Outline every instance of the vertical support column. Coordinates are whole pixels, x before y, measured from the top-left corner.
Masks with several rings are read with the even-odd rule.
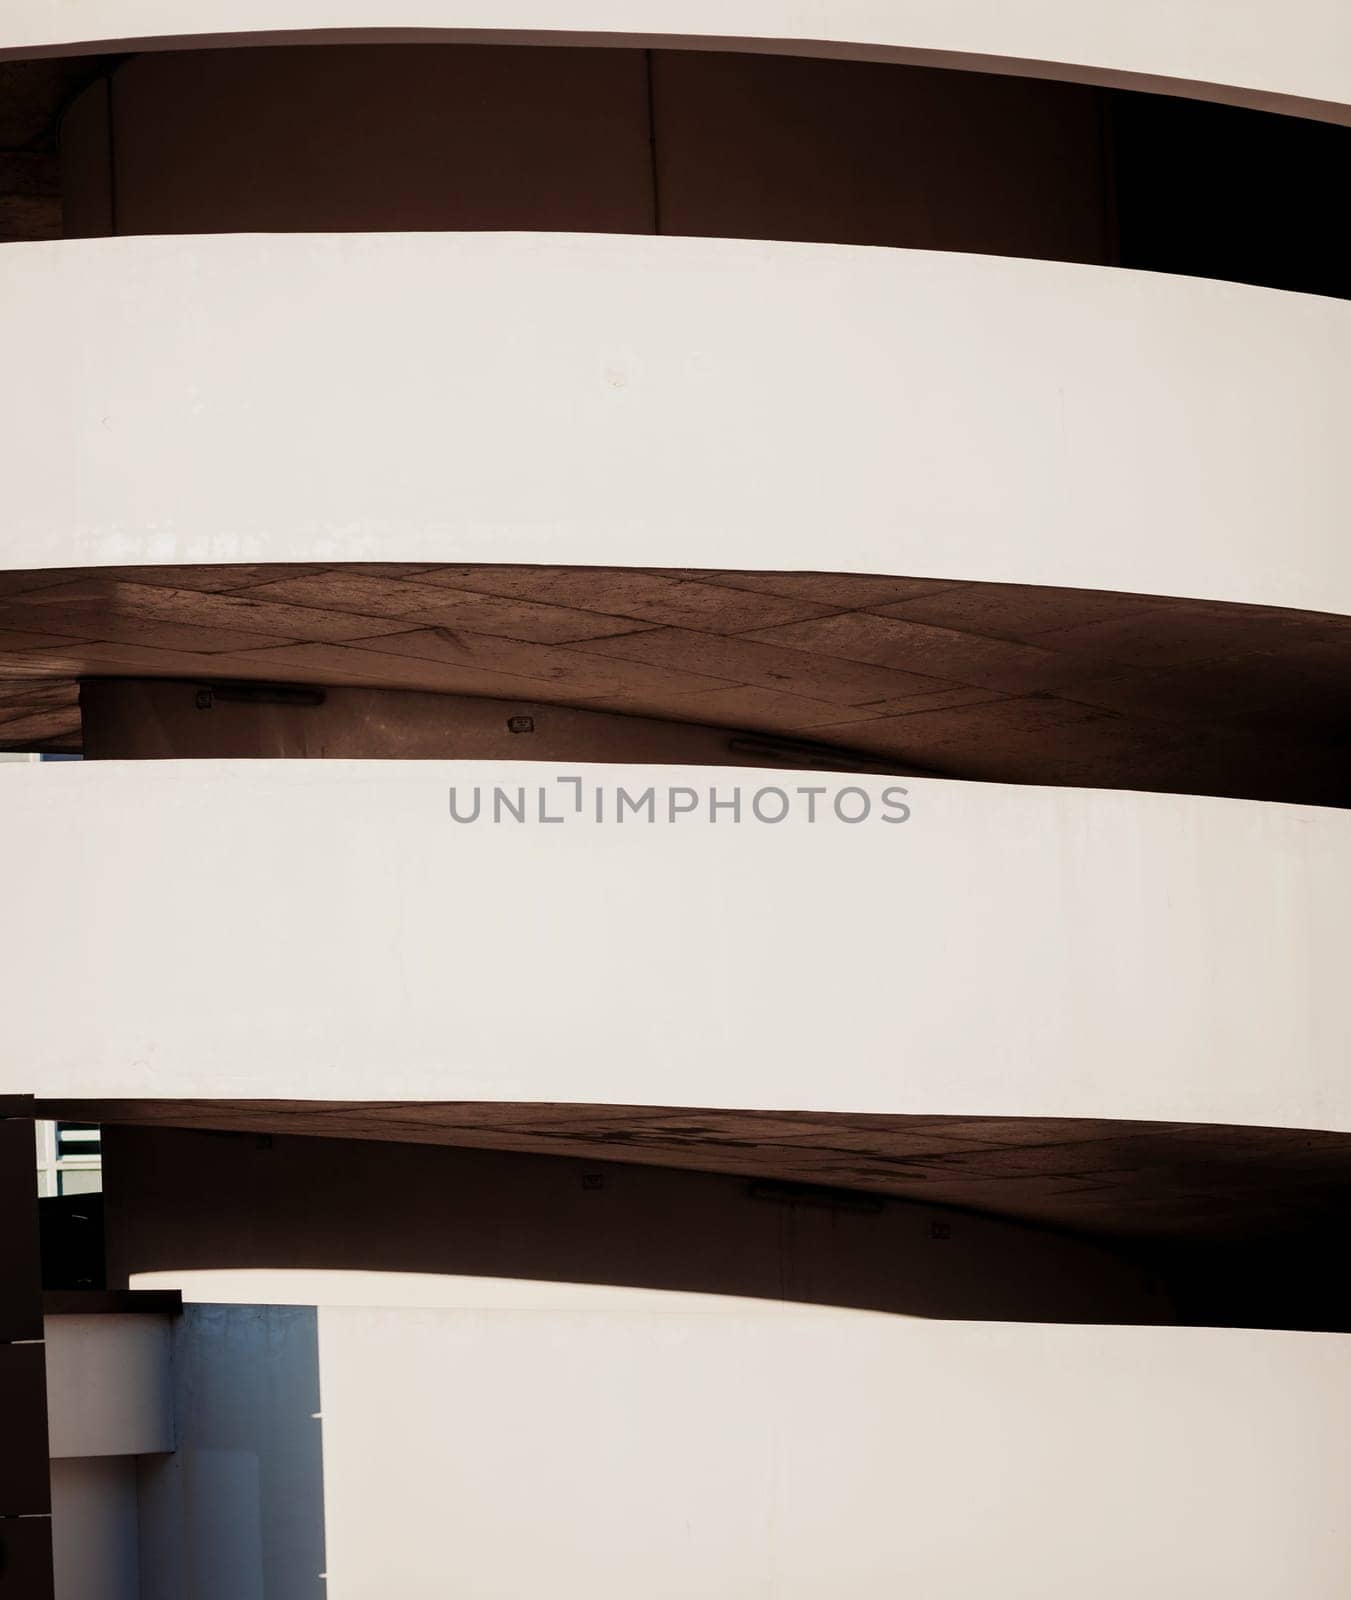
[[[0,1600],[53,1600],[50,1479],[34,1126],[29,1099],[0,1097],[0,1420]]]

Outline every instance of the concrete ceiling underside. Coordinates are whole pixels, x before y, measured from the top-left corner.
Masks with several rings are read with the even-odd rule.
[[[0,749],[80,751],[79,680],[132,677],[406,690],[552,704],[795,739],[852,754],[863,767],[984,780],[1183,792],[1344,806],[1351,795],[1351,619],[1343,616],[1124,593],[851,574],[474,565],[353,564],[135,567],[0,573]]]
[[[723,1174],[751,1180],[891,1197],[1081,1233],[1144,1241],[1229,1241],[1287,1235],[1344,1221],[1351,1198],[1351,1135],[1261,1127],[1071,1119],[869,1115],[630,1106],[467,1102],[344,1102],[177,1099],[36,1101],[33,1110],[40,1117],[153,1127],[380,1141],[517,1152]]]

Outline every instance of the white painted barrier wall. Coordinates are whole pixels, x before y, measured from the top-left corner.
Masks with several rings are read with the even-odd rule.
[[[1313,102],[1313,113],[1337,117],[1351,100],[1351,18],[1338,0],[1104,0],[1089,6],[1074,0],[812,0],[790,5],[781,0],[473,0],[214,0],[8,0],[0,26],[0,55],[69,52],[132,40],[138,48],[184,43],[239,42],[287,33],[324,31],[344,37],[553,37],[561,42],[680,41],[712,48],[765,48],[880,56],[1156,88],[1300,109],[1293,101]]]
[[[119,237],[10,246],[0,258],[0,342],[12,380],[0,388],[0,466],[7,499],[0,558],[7,568],[213,561],[471,561],[860,571],[1120,590],[1351,612],[1351,544],[1344,535],[1351,471],[1351,303],[1218,282],[1049,262],[860,247],[662,237],[529,234]]]
[[[142,1563],[147,1599],[243,1600],[284,1595],[289,1600],[440,1600],[449,1593],[494,1600],[546,1594],[597,1599],[869,1600],[886,1593],[950,1600],[997,1594],[1015,1600],[1191,1600],[1202,1593],[1237,1600],[1341,1600],[1351,1552],[1343,1492],[1351,1466],[1351,1343],[1336,1335],[1213,1330],[961,1323],[679,1297],[659,1308],[618,1312],[384,1310],[368,1307],[188,1307],[177,1336],[180,1450],[142,1490]]]
[[[1351,818],[1343,811],[1182,796],[908,780],[910,821],[883,822],[885,778],[732,769],[580,767],[584,812],[566,811],[576,790],[541,763],[203,761],[9,766],[0,775],[1,968],[6,973],[9,1089],[43,1096],[462,1099],[1174,1120],[1351,1130],[1351,1023],[1344,964],[1351,933]],[[656,821],[592,822],[597,787],[612,817],[616,786],[654,790]],[[494,785],[537,812],[539,787],[561,824],[488,820]],[[840,823],[827,797],[813,826],[798,787],[850,788],[841,808],[869,821]],[[792,814],[779,825],[751,820],[752,797],[767,786],[785,790]],[[726,802],[740,784],[744,821],[708,820],[710,787]],[[451,820],[449,787],[468,816],[476,783],[488,798],[478,824]],[[666,822],[671,790],[694,792],[700,813]]]

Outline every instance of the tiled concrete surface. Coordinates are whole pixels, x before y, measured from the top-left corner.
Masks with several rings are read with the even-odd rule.
[[[53,1101],[41,1106],[41,1115],[137,1126],[296,1134],[558,1155],[734,1175],[886,1194],[1036,1223],[1118,1235],[1224,1237],[1315,1219],[1346,1200],[1351,1186],[1351,1135],[1245,1126],[1049,1118],[854,1115],[637,1106],[455,1102],[352,1102],[169,1099],[163,1100]]]
[[[197,566],[10,572],[0,575],[0,748],[79,749],[78,678],[127,675],[348,685],[520,699],[807,738],[857,752],[871,761],[977,779],[1195,792],[1340,805],[1347,801],[1346,708],[1351,696],[1351,618],[1298,611],[1105,592],[866,575],[536,567],[383,565]]]

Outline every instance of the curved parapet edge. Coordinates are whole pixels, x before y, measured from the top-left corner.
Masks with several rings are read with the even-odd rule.
[[[0,398],[6,513],[0,560],[7,569],[194,562],[487,562],[911,573],[1351,612],[1351,551],[1344,537],[1351,427],[1351,304],[1316,296],[1063,263],[861,247],[638,236],[488,233],[149,237],[12,245],[0,259],[0,328],[11,378]]]
[[[1346,813],[1316,808],[1132,793],[955,783],[810,773],[498,763],[205,761],[12,767],[1,790],[0,862],[9,892],[5,1034],[28,1089],[45,1098],[288,1098],[316,1100],[491,1100],[908,1114],[1113,1118],[1351,1130],[1351,1097],[1344,1069],[1351,1033],[1343,980],[1351,838]]]
[[[886,60],[1070,80],[1224,101],[1340,122],[1351,120],[1351,24],[1335,0],[1298,0],[1294,6],[1197,0],[1178,7],[1163,0],[1089,7],[1062,0],[1047,4],[970,0],[965,5],[936,7],[921,0],[894,0],[880,8],[862,2],[787,8],[773,0],[740,0],[734,5],[618,4],[618,0],[597,0],[583,9],[549,0],[520,0],[508,10],[435,0],[406,0],[395,14],[366,0],[220,0],[188,5],[182,0],[87,0],[78,8],[51,0],[22,0],[0,21],[0,57],[294,42],[422,41],[519,42],[765,51]]]

